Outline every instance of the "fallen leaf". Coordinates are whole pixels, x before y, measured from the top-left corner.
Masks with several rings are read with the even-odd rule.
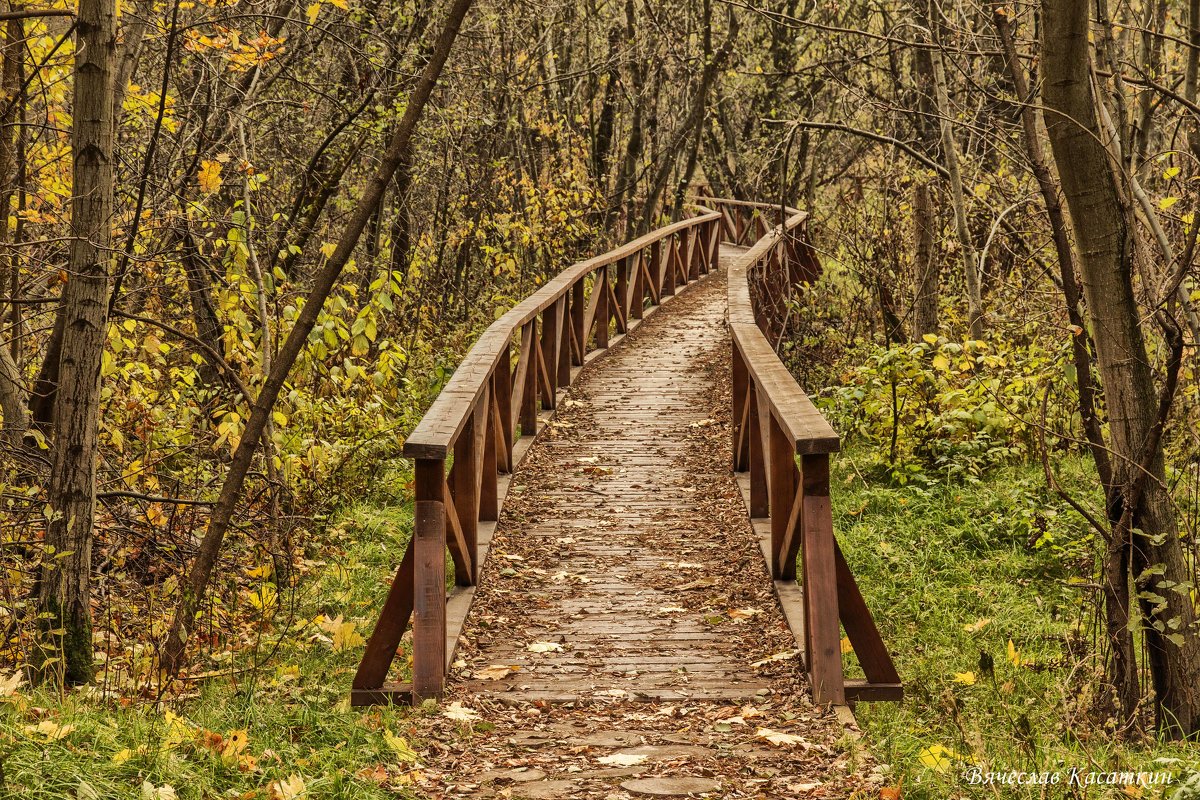
[[[799,654],[799,650],[793,650],[776,653],[761,660],[752,663],[751,666],[757,668],[770,663],[790,660]]]
[[[755,732],[755,737],[762,739],[775,746],[803,746],[807,747],[810,743],[802,737],[794,734],[790,734],[766,728],[760,728]]]
[[[731,618],[737,620],[743,620],[752,618],[762,614],[763,612],[760,608],[749,608],[733,609],[728,612],[728,613]]]
[[[141,787],[141,800],[177,800],[177,795],[175,790],[171,785],[167,784],[157,787],[149,781],[144,781]]]
[[[391,732],[385,729],[383,733],[385,741],[389,747],[397,756],[403,762],[413,763],[419,761],[419,755],[411,749],[406,739]]]
[[[25,733],[32,735],[42,735],[47,742],[61,739],[65,737],[75,730],[75,726],[71,724],[61,725],[51,720],[44,720],[38,724],[24,727]]]
[[[332,639],[331,648],[337,652],[365,645],[365,640],[357,630],[357,623],[350,621],[344,621],[342,615],[332,619],[327,619],[319,624],[321,628],[331,634]]]
[[[8,697],[13,695],[23,682],[23,677],[21,671],[17,670],[10,676],[6,678],[0,679],[0,697]]]
[[[848,637],[842,637],[840,644],[840,649],[842,654],[848,654],[854,651],[853,645]]]
[[[479,670],[474,673],[474,677],[479,679],[492,681],[501,679],[517,672],[521,669],[519,665],[491,665],[483,669]]]
[[[969,686],[976,684],[976,677],[974,672],[968,671],[969,672],[955,673],[953,678],[954,682]]]
[[[478,719],[479,715],[477,711],[464,707],[459,701],[455,701],[447,706],[443,711],[443,715],[453,720],[461,722],[470,722]]]
[[[988,618],[982,618],[973,623],[967,624],[963,626],[964,631],[972,633],[978,632],[988,625],[992,621]]]
[[[686,608],[677,606],[666,606],[658,608],[658,613],[684,613],[688,610]]]
[[[308,790],[302,777],[298,775],[291,775],[287,779],[271,783],[270,790],[272,800],[297,800],[308,796]]]
[[[133,756],[133,751],[128,748],[124,748],[113,755],[111,761],[115,764],[121,764],[129,760]]]
[[[613,766],[627,767],[643,763],[647,760],[648,756],[644,754],[639,754],[618,753],[597,758],[598,763]]]
[[[91,784],[84,780],[80,780],[75,793],[76,800],[101,800],[99,793]]]
[[[942,773],[946,772],[952,764],[952,760],[961,757],[951,749],[938,744],[922,749],[918,757],[920,763],[929,768]]]
[[[556,652],[560,652],[564,649],[561,644],[550,642],[535,642],[528,645],[526,649],[530,652],[539,653]]]

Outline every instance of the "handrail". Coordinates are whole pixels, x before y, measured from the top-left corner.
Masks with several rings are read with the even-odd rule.
[[[404,443],[403,454],[410,458],[439,458],[447,455],[466,421],[471,407],[478,399],[488,375],[492,373],[515,333],[560,299],[582,279],[601,268],[638,254],[665,239],[718,218],[717,212],[699,207],[700,214],[653,231],[608,252],[577,263],[566,269],[492,323],[466,355],[453,375],[434,402]]]
[[[903,696],[899,676],[833,534],[829,456],[840,449],[840,439],[779,358],[764,331],[772,331],[780,294],[790,294],[797,284],[815,282],[821,270],[806,235],[807,214],[790,207],[708,198],[704,200],[721,213],[721,227],[727,243],[746,246],[748,233],[756,239],[728,268],[728,302],[732,352],[732,462],[757,532],[782,605],[798,641],[802,643],[815,702],[840,704],[854,700],[897,700]],[[867,677],[865,681],[844,680],[839,624],[844,627]],[[797,586],[797,558],[803,565],[803,589]],[[767,220],[772,215],[788,215],[773,226]]]
[[[404,455],[414,459],[414,531],[354,680],[351,703],[361,705],[439,695],[506,492],[511,472],[520,461],[542,422],[538,410],[553,412],[561,392],[575,380],[579,368],[617,342],[683,286],[711,272],[718,265],[721,213],[699,206],[693,216],[658,229],[610,251],[572,265],[496,320],[478,339],[402,447]],[[387,674],[411,616],[413,632],[412,684],[387,684]],[[448,602],[445,591],[445,552],[450,549],[457,589]]]

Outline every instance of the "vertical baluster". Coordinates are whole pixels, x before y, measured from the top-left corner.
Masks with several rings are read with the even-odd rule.
[[[413,637],[413,693],[416,700],[439,697],[444,689],[446,632],[445,560],[446,545],[445,514],[442,502],[444,479],[444,462],[439,459],[420,459],[416,461],[413,548],[414,553]]]
[[[652,283],[651,290],[651,300],[653,306],[661,303],[663,270],[662,266],[664,245],[662,239],[658,239],[651,245],[648,272]]]
[[[474,584],[475,578],[473,565],[477,554],[476,543],[479,514],[479,484],[478,477],[482,459],[479,445],[486,430],[486,420],[479,412],[485,398],[481,398],[454,444],[454,462],[450,477],[450,486],[454,508],[465,545],[466,568],[456,570],[455,581],[458,586],[469,586]]]

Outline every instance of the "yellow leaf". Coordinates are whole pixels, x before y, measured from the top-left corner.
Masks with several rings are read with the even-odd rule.
[[[321,627],[332,635],[331,647],[336,652],[364,645],[366,640],[357,632],[357,624],[352,621],[344,621],[340,615],[334,619],[321,623]]]
[[[394,752],[401,761],[405,762],[414,763],[418,761],[419,757],[417,753],[413,751],[405,739],[385,729],[383,732],[385,741],[390,749]]]
[[[1165,211],[1175,205],[1181,199],[1178,197],[1165,197],[1158,202],[1158,208]]]
[[[309,5],[306,10],[306,14],[309,25],[313,25],[319,15],[321,8],[321,2],[314,2]]]
[[[935,369],[945,372],[949,370],[950,366],[950,361],[945,355],[939,354],[932,359],[932,364]]]
[[[938,772],[946,772],[952,764],[952,760],[960,758],[954,751],[939,744],[935,744],[921,751],[918,758],[919,762],[923,765]]]
[[[954,682],[969,686],[976,684],[976,677],[974,672],[968,671],[969,672],[954,673]]]
[[[984,198],[989,192],[991,188],[989,184],[983,183],[979,183],[974,188],[973,193],[978,198]]]
[[[201,162],[201,167],[197,177],[198,184],[204,193],[209,194],[218,190],[222,185],[221,176],[222,166],[220,162],[206,159]]]
[[[1012,639],[1009,639],[1007,645],[1007,656],[1009,661],[1015,666],[1020,666],[1023,662],[1020,654],[1015,647]]]
[[[775,746],[790,746],[801,745],[808,746],[809,742],[800,736],[777,731],[767,728],[758,728],[754,736],[766,741]]]
[[[61,725],[51,720],[45,720],[36,725],[26,726],[24,730],[27,734],[34,735],[41,734],[46,742],[62,739],[71,733],[76,727],[70,724],[65,725]]]
[[[1164,180],[1169,180],[1177,176],[1180,172],[1180,167],[1170,167],[1164,171],[1162,175]]]
[[[521,667],[514,665],[491,665],[483,669],[479,670],[474,673],[474,677],[483,680],[498,680],[519,671]]]
[[[926,334],[922,337],[923,341],[929,344],[936,344],[939,338],[934,334]]]
[[[230,764],[236,764],[238,759],[248,746],[248,734],[246,730],[234,730],[229,733],[226,738],[221,753],[222,760]]]
[[[841,640],[841,654],[847,654],[853,652],[854,650],[853,646],[848,637],[843,637]]]
[[[336,7],[344,11],[348,11],[348,0],[330,0],[330,3]]]
[[[0,697],[8,697],[13,695],[22,683],[23,678],[20,670],[15,670],[12,675],[6,678],[0,678]]]
[[[161,743],[162,749],[167,750],[173,749],[185,741],[189,741],[194,738],[194,733],[186,721],[169,710],[164,712],[166,727]]]
[[[133,751],[128,748],[124,748],[113,755],[111,761],[115,764],[122,764],[129,760],[133,756]]]
[[[979,632],[991,622],[990,618],[982,618],[973,623],[967,624],[963,626],[964,631],[971,633]]]
[[[291,775],[286,779],[272,783],[270,787],[271,796],[272,800],[297,800],[308,796],[308,792],[305,783],[301,777],[297,775]]]

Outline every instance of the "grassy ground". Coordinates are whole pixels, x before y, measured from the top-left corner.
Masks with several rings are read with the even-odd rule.
[[[858,470],[869,454],[850,452],[839,455],[834,488],[836,527],[847,557],[907,685],[903,704],[862,704],[856,714],[877,757],[892,764],[908,798],[985,797],[1200,797],[1200,760],[1196,749],[1150,742],[1134,745],[1117,745],[1111,732],[1088,716],[1097,664],[1089,658],[1095,622],[1092,590],[1077,576],[1091,574],[1090,552],[1095,548],[1074,515],[1046,492],[1040,469],[1004,468],[973,484],[913,484],[898,488]],[[1181,778],[1171,789],[1068,787],[1071,767],[1087,772],[1168,770]],[[1062,771],[1064,785],[1032,788],[968,786],[961,774],[972,763],[992,771]],[[1082,481],[1083,464],[1067,462],[1062,470]],[[1196,790],[1179,791],[1191,773]]]
[[[421,797],[413,782],[414,756],[408,749],[420,711],[349,708],[349,686],[361,651],[361,637],[368,634],[387,587],[396,556],[411,533],[411,511],[377,497],[343,513],[308,549],[302,593],[274,607],[273,621],[250,646],[215,656],[197,667],[217,674],[166,708],[148,700],[105,696],[98,690],[85,690],[62,697],[22,686],[0,701],[0,797],[27,800],[121,798],[205,800],[212,798],[370,798]]]

